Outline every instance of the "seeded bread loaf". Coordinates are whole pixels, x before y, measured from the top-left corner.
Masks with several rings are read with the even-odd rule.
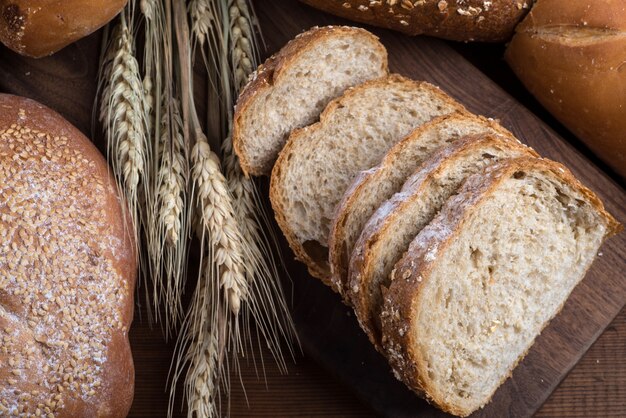
[[[278,154],[292,130],[303,127],[317,121],[324,107],[333,99],[339,96],[348,88],[371,79],[387,75],[387,51],[374,35],[362,29],[348,27],[314,27],[298,36],[260,66],[240,95],[234,116],[233,145],[245,174],[266,175],[270,173]]]
[[[518,27],[505,55],[507,61],[518,77],[533,95],[559,120],[626,180],[626,2],[622,0],[539,0],[531,12]]]
[[[50,55],[81,38],[90,34],[105,24],[120,12],[128,0],[0,0],[0,41],[13,50],[23,55],[37,58]]]
[[[441,116],[417,128],[390,150],[379,165],[359,174],[344,195],[335,213],[329,239],[329,257],[332,285],[335,291],[347,296],[348,266],[350,257],[355,244],[368,220],[380,205],[399,191],[406,179],[431,155],[440,148],[445,146],[466,135],[487,132],[513,137],[511,133],[502,127],[495,121],[465,112],[461,112],[450,115]],[[345,301],[349,304],[349,298],[345,297]]]
[[[437,88],[425,82],[416,82],[395,74],[387,77],[370,81],[349,90],[341,97],[331,102],[323,112],[318,123],[293,132],[278,159],[272,173],[271,180],[270,197],[277,221],[298,258],[306,263],[312,275],[329,283],[330,271],[328,264],[328,236],[335,209],[345,191],[358,173],[379,163],[386,152],[397,142],[418,126],[438,116],[462,110],[463,107]]]
[[[536,155],[531,149],[521,144],[514,138],[489,134],[469,135],[455,142],[431,157],[407,180],[402,189],[386,202],[381,205],[366,224],[354,248],[350,262],[349,273],[349,295],[359,322],[375,346],[380,349],[380,314],[383,303],[381,287],[389,285],[389,276],[395,264],[408,248],[411,241],[434,217],[448,199],[460,186],[467,177],[479,171],[486,166],[502,159]]]
[[[382,317],[384,347],[397,377],[437,406],[455,415],[466,416],[485,405],[529,349],[537,335],[559,311],[575,286],[584,276],[604,239],[620,231],[620,225],[605,210],[596,196],[576,180],[570,172],[560,164],[543,159],[521,158],[498,163],[469,178],[458,193],[448,201],[438,216],[415,237],[406,254],[394,267],[390,289],[385,292]]]
[[[133,399],[134,369],[128,338],[128,330],[132,320],[136,259],[130,228],[105,160],[87,138],[55,112],[28,99],[0,94],[0,416],[109,417],[126,417]]]
[[[499,42],[507,41],[512,35],[515,27],[532,6],[533,0],[370,0],[301,0],[302,2],[335,15],[356,21],[399,31],[411,35],[423,34],[458,41],[476,41]]]

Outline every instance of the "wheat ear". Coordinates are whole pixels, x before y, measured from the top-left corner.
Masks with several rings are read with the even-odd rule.
[[[191,152],[191,159],[193,167],[192,176],[194,182],[198,211],[198,226],[202,228],[200,232],[201,237],[207,239],[214,252],[215,257],[212,261],[216,266],[220,285],[226,294],[230,309],[234,314],[238,314],[242,298],[248,297],[244,270],[242,238],[232,204],[227,182],[221,171],[219,160],[216,154],[212,152],[204,134],[198,132],[198,139]]]
[[[113,32],[113,36],[108,49],[103,78],[102,98],[99,118],[103,125],[107,141],[108,155],[120,188],[125,196],[129,206],[137,237],[140,222],[139,201],[145,197],[146,183],[144,177],[149,151],[146,141],[146,126],[143,89],[138,64],[134,55],[133,38],[126,20],[126,13],[122,11],[120,22]]]
[[[178,102],[174,99],[169,103],[164,103],[161,107],[162,111],[160,133],[159,171],[157,177],[157,214],[156,221],[157,241],[153,247],[154,262],[161,265],[154,273],[160,288],[160,293],[165,302],[166,316],[166,331],[168,335],[180,321],[182,310],[182,296],[185,281],[187,256],[188,220],[186,208],[188,200],[187,195],[187,185],[189,174],[187,148],[186,143],[182,130],[182,122]]]
[[[256,322],[258,332],[263,335],[277,363],[286,371],[286,366],[281,348],[282,337],[289,341],[296,339],[295,328],[291,318],[283,291],[278,279],[279,275],[273,250],[278,248],[277,242],[254,182],[243,174],[238,159],[233,150],[232,139],[229,133],[222,143],[222,150],[229,187],[234,198],[234,207],[243,234],[247,255],[246,259],[249,284],[255,303],[250,304],[251,313]],[[252,6],[245,0],[230,0],[228,4],[229,30],[229,44],[227,50],[230,55],[223,54],[230,58],[231,75],[222,75],[224,89],[233,89],[233,94],[225,97],[236,96],[259,61],[257,31],[255,30],[256,20]],[[232,124],[232,103],[227,107],[229,130]],[[259,225],[267,225],[268,235]]]
[[[255,37],[255,18],[246,0],[228,0],[230,25],[231,57],[234,86],[236,92],[240,91],[247,81],[249,76],[257,66],[258,60],[258,51],[257,47],[258,43]]]

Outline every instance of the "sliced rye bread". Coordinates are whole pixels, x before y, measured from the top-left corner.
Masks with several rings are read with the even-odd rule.
[[[466,135],[487,132],[496,133],[514,138],[512,134],[495,121],[466,112],[460,112],[439,117],[419,127],[390,149],[378,166],[360,173],[344,195],[336,210],[329,238],[329,260],[331,271],[331,279],[334,290],[343,295],[347,295],[349,261],[355,244],[368,220],[380,205],[398,192],[408,177],[430,156],[442,147],[447,145]],[[349,304],[349,297],[344,300]]]
[[[418,126],[438,116],[465,109],[436,87],[425,82],[418,82],[394,74],[383,78],[369,81],[349,90],[341,97],[331,102],[323,112],[318,123],[293,132],[275,164],[271,178],[270,197],[277,221],[298,259],[306,263],[311,274],[329,284],[330,270],[328,264],[328,237],[335,208],[345,191],[358,173],[379,163],[386,152],[397,142]]]
[[[465,417],[485,405],[530,348],[536,337],[561,308],[576,284],[583,278],[603,241],[620,230],[621,226],[604,208],[597,196],[583,185],[561,164],[543,159],[521,158],[501,162],[468,179],[457,195],[450,199],[440,213],[412,242],[407,253],[394,267],[390,288],[385,291],[382,318],[384,347],[396,376],[414,390],[445,411]]]
[[[458,189],[466,178],[498,160],[523,156],[537,156],[531,149],[508,137],[491,134],[479,134],[465,137],[453,143],[428,159],[406,182],[401,191],[380,206],[367,223],[354,248],[350,262],[348,294],[355,309],[357,319],[377,349],[381,349],[380,318],[383,302],[381,286],[388,286],[391,272],[395,264],[402,256],[415,236],[433,219],[444,204]]]
[[[317,121],[321,112],[331,100],[341,95],[347,88],[387,75],[387,52],[376,36],[363,29],[339,26],[314,27],[299,35],[259,67],[240,95],[235,111],[233,129],[233,145],[244,173],[255,175],[269,175],[279,152],[282,148],[292,130],[303,127]]]

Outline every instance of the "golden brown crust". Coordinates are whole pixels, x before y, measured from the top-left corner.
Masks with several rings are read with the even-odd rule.
[[[468,41],[502,42],[510,39],[517,24],[528,12],[534,0],[445,0],[382,0],[378,1],[364,0],[300,0],[304,3],[335,15],[356,21],[399,31],[411,35],[425,34],[451,40]]]
[[[239,159],[242,169],[246,176],[252,175],[256,176],[267,175],[271,174],[272,166],[264,167],[260,169],[249,161],[243,147],[244,139],[241,132],[245,117],[254,117],[254,115],[247,115],[248,109],[256,98],[280,80],[283,69],[287,67],[301,55],[307,52],[309,48],[314,48],[317,42],[327,37],[332,37],[344,34],[363,36],[379,44],[378,38],[364,29],[345,26],[326,26],[324,27],[314,27],[300,34],[290,41],[280,50],[265,61],[251,76],[248,82],[239,95],[235,109],[233,128],[233,147]],[[380,53],[386,57],[388,52],[380,44]],[[387,63],[385,58],[385,73]]]
[[[355,245],[349,267],[348,294],[360,324],[376,348],[381,352],[381,331],[380,320],[376,316],[375,301],[368,291],[372,277],[372,270],[376,268],[379,261],[376,246],[380,236],[395,233],[394,224],[402,207],[421,197],[434,178],[447,168],[453,155],[459,156],[464,155],[473,149],[490,144],[518,150],[521,155],[525,153],[531,156],[538,156],[535,151],[521,144],[512,135],[498,136],[491,134],[478,134],[465,136],[437,153],[427,160],[406,182],[401,191],[382,205],[371,218],[365,226],[358,241]]]
[[[516,30],[516,34],[506,52],[506,60],[530,92],[558,119],[622,176],[626,177],[626,86],[626,4],[621,0],[604,0],[600,4],[593,0],[580,1],[558,0],[545,1],[540,0]]]
[[[388,289],[383,289],[384,299],[384,308],[381,315],[383,347],[396,376],[415,392],[427,398],[443,410],[459,416],[466,416],[473,412],[460,409],[443,401],[432,397],[434,392],[426,372],[425,362],[418,353],[412,350],[417,344],[415,333],[408,330],[414,329],[412,321],[417,319],[416,310],[422,294],[421,289],[428,279],[437,258],[428,255],[430,250],[434,248],[441,252],[454,242],[469,214],[504,181],[520,170],[532,170],[550,172],[579,192],[586,198],[605,221],[607,225],[605,239],[621,231],[622,227],[604,208],[603,204],[595,194],[579,182],[567,168],[556,162],[539,158],[519,158],[501,162],[487,168],[481,173],[473,176],[468,179],[458,194],[449,201],[444,210],[411,244],[406,254],[396,265],[392,274],[392,282]]]
[[[474,115],[464,110],[460,111],[454,114],[441,116],[417,128],[390,150],[378,166],[360,173],[355,179],[344,195],[336,210],[329,238],[329,262],[332,275],[331,282],[334,290],[344,296],[344,302],[351,304],[348,294],[348,267],[350,254],[346,254],[346,236],[348,232],[345,227],[351,208],[358,206],[361,193],[367,193],[369,181],[379,176],[382,169],[387,166],[393,165],[399,155],[414,141],[431,128],[451,118],[462,117],[480,121],[490,128],[508,137],[513,135],[494,120]]]
[[[105,24],[118,14],[128,0],[0,0],[0,41],[13,50],[23,55],[37,58],[53,54],[73,42],[90,34]]]
[[[0,322],[6,326],[0,326],[0,393],[0,409],[26,407],[33,412],[41,402],[57,417],[123,417],[127,414],[133,399],[134,369],[127,333],[133,318],[133,293],[137,263],[129,219],[118,197],[116,185],[101,154],[75,127],[51,110],[29,99],[0,94],[0,178],[9,170],[14,176],[2,185],[12,185],[13,190],[0,190],[0,235],[6,236],[0,244]],[[33,274],[23,275],[20,268],[11,269],[5,262],[17,257],[21,260],[20,265]],[[13,394],[14,389],[30,397],[19,397]],[[6,282],[8,270],[14,280]],[[12,230],[14,239],[5,239]],[[27,181],[30,187],[20,188]]]
[[[328,253],[322,259],[316,260],[309,255],[291,227],[285,215],[284,203],[281,197],[283,186],[283,169],[289,164],[290,156],[301,144],[300,138],[312,130],[320,129],[331,114],[347,100],[361,91],[372,86],[399,83],[411,84],[418,88],[423,85],[429,85],[432,93],[440,95],[443,101],[448,102],[459,110],[464,108],[438,88],[427,83],[409,79],[397,74],[391,74],[386,77],[368,81],[358,86],[346,90],[342,96],[330,102],[320,116],[320,121],[305,128],[294,130],[291,134],[285,146],[280,153],[272,171],[270,185],[270,198],[277,222],[286,237],[298,260],[306,264],[311,275],[321,280],[328,286],[332,288],[330,269],[328,262]],[[327,242],[322,244],[326,246]]]

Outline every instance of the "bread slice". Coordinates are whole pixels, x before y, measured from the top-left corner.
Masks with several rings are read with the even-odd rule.
[[[468,179],[458,194],[449,200],[438,216],[413,240],[407,253],[394,267],[390,289],[386,291],[382,319],[385,350],[397,376],[413,389],[447,412],[465,417],[485,405],[529,349],[540,332],[560,310],[574,287],[584,276],[604,239],[618,232],[622,227],[606,211],[596,195],[577,181],[563,165],[543,159],[521,158],[499,163]]]
[[[328,251],[327,246],[329,231],[335,208],[348,187],[358,173],[379,163],[386,152],[397,142],[418,126],[438,116],[462,110],[463,107],[437,88],[427,83],[410,80],[398,75],[391,76],[367,82],[346,92],[343,96],[329,104],[322,114],[320,122],[292,133],[287,144],[281,153],[272,172],[270,196],[277,221],[298,258],[306,263],[311,274],[329,283]]]
[[[333,99],[341,95],[347,88],[387,74],[387,52],[376,36],[365,30],[351,27],[330,26],[313,28],[301,34],[261,65],[240,95],[234,117],[233,144],[245,174],[260,175],[269,174],[276,159],[291,131],[315,122],[326,105]]]
[[[355,244],[368,220],[379,206],[400,189],[407,178],[431,155],[440,148],[449,144],[466,135],[488,132],[501,134],[513,138],[511,133],[499,125],[496,121],[473,115],[467,112],[460,112],[439,117],[417,128],[390,150],[379,165],[369,170],[360,173],[344,195],[334,217],[329,238],[329,258],[332,286],[339,293],[346,294],[349,259]]]
[[[359,322],[377,348],[381,348],[379,315],[382,309],[382,299],[381,286],[388,286],[390,274],[396,262],[400,259],[412,240],[435,216],[449,197],[457,190],[466,178],[498,160],[536,154],[529,148],[510,138],[491,134],[482,134],[466,137],[445,148],[424,163],[413,176],[409,178],[401,190],[379,208],[367,223],[354,248],[349,267],[349,295]]]

